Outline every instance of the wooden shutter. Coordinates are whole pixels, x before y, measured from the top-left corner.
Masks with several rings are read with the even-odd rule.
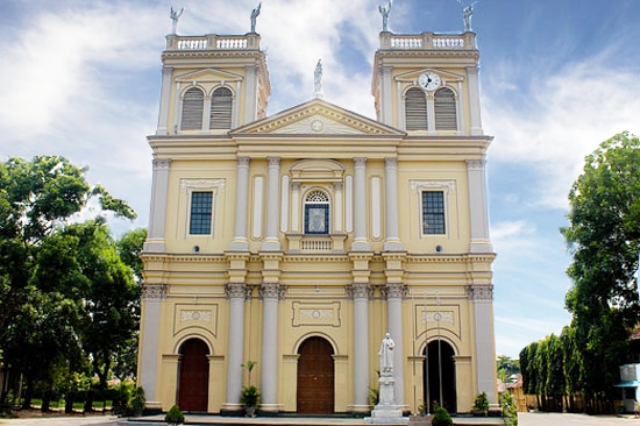
[[[436,130],[457,130],[456,100],[453,91],[447,88],[444,88],[437,91],[435,95],[435,118]]]
[[[220,88],[213,93],[211,106],[210,119],[210,129],[230,129],[232,122],[232,94],[230,90],[226,88]]]
[[[424,93],[421,89],[413,88],[407,91],[405,99],[405,108],[406,130],[427,130],[427,113],[426,98]]]
[[[196,88],[191,88],[184,94],[183,103],[181,127],[182,130],[202,130],[204,96],[202,91]]]

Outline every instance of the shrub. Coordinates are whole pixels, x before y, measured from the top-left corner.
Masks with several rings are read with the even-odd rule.
[[[166,414],[164,419],[166,423],[172,426],[175,426],[183,424],[185,419],[183,412],[180,410],[178,405],[173,405],[167,414]]]
[[[246,407],[256,407],[258,404],[261,396],[259,391],[256,386],[243,386],[240,402]]]
[[[443,407],[437,407],[432,422],[432,426],[452,426],[453,424],[452,419],[447,410]]]
[[[146,400],[144,391],[142,387],[136,387],[133,393],[133,397],[130,399],[129,404],[135,416],[136,415],[141,415],[143,410],[145,406]]]
[[[485,416],[489,415],[488,414],[489,408],[489,403],[488,398],[486,392],[483,391],[482,393],[477,395],[475,402],[473,406],[473,410],[481,413]]]

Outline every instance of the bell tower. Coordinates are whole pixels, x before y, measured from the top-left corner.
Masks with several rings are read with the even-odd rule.
[[[441,35],[429,32],[416,35],[396,35],[384,30],[380,35],[380,48],[376,51],[372,87],[378,120],[384,123],[406,131],[410,134],[475,136],[483,135],[480,112],[478,84],[478,71],[479,53],[476,46],[476,34],[468,31],[460,35]]]
[[[260,37],[255,31],[244,35],[234,36],[225,36],[213,34],[201,36],[182,36],[171,34],[166,36],[166,49],[162,55],[163,73],[159,117],[156,136],[168,136],[225,133],[232,129],[264,117],[271,88],[265,55],[260,49]]]

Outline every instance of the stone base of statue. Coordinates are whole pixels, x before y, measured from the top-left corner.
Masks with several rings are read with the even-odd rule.
[[[402,411],[400,407],[395,404],[394,393],[394,385],[395,381],[392,376],[392,372],[383,372],[378,380],[379,386],[379,402],[371,413],[371,417],[367,417],[364,419],[366,424],[404,425],[408,424],[408,418],[402,416]]]

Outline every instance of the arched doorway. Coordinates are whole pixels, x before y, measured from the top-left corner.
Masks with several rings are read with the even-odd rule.
[[[307,414],[328,414],[334,412],[334,371],[333,348],[328,341],[320,337],[310,337],[300,345],[299,352],[297,383],[297,412]]]
[[[209,351],[207,346],[201,339],[190,339],[182,344],[180,351],[181,357],[179,371],[178,394],[178,404],[181,410],[192,412],[206,412],[208,404],[209,364],[207,356]]]
[[[448,411],[453,413],[457,412],[455,362],[454,357],[455,353],[452,347],[446,342],[442,340],[437,340],[429,343],[425,352],[423,385],[424,391],[424,401],[430,401],[430,411],[433,412],[434,400],[438,405],[442,404]]]

